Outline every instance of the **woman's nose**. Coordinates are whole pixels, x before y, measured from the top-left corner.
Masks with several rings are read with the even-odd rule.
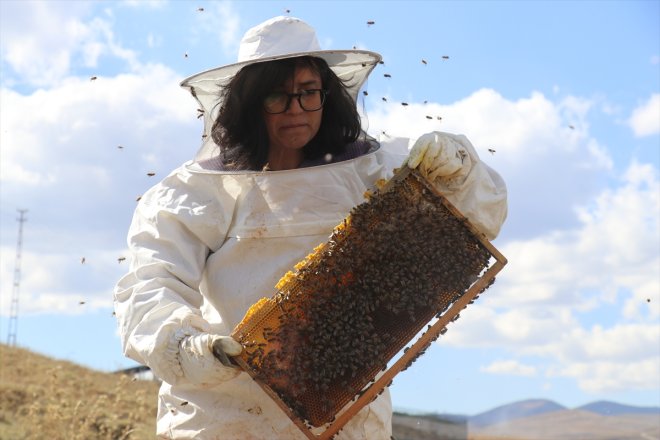
[[[295,114],[299,113],[304,112],[304,110],[301,105],[298,96],[294,96],[296,97],[292,97],[288,108],[286,112],[287,113],[291,113]]]

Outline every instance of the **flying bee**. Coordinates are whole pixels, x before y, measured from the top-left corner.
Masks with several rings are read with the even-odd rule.
[[[493,154],[497,151],[495,149],[489,148],[488,151],[492,154]]]
[[[374,22],[376,21],[369,20],[371,21],[367,21],[367,25],[370,26],[376,23]]]
[[[385,75],[384,73],[384,77],[389,78],[391,78],[391,75],[386,73]]]
[[[421,62],[425,65],[427,65],[427,61],[424,59],[422,59]]]
[[[363,90],[363,95],[366,96],[368,96],[368,92],[365,90],[364,92]]]
[[[126,260],[126,257],[120,257],[117,259],[119,264],[120,263],[121,263]]]
[[[449,56],[445,55],[443,55],[442,58],[444,60],[448,60],[449,58]]]
[[[153,172],[149,172],[148,171],[147,176],[151,177],[155,176],[155,173]]]
[[[402,106],[406,106],[410,105],[406,102],[402,102],[402,104],[401,102]]]
[[[382,101],[387,102],[387,99],[384,97],[382,97]]]
[[[427,115],[426,118],[427,119],[431,120],[432,118],[433,120],[432,116]]]
[[[200,7],[198,8],[197,9],[198,12],[203,12],[204,10],[204,8],[202,7]]]
[[[92,76],[91,78],[90,76],[90,81],[95,81],[97,78],[97,76]]]

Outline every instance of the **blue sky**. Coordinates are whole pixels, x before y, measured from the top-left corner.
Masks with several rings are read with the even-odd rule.
[[[636,405],[660,405],[660,2],[656,1],[400,1],[281,2],[277,1],[208,2],[202,1],[0,1],[1,88],[0,93],[0,341],[6,341],[16,253],[18,209],[28,209],[24,228],[17,340],[22,347],[105,371],[136,365],[122,356],[112,314],[112,288],[127,269],[125,236],[137,197],[198,150],[201,131],[194,100],[177,86],[187,75],[235,61],[240,37],[250,27],[273,16],[289,13],[314,25],[323,49],[362,48],[382,53],[385,63],[374,70],[359,101],[365,127],[373,136],[415,137],[434,129],[464,134],[472,141],[482,158],[501,173],[509,187],[509,218],[495,244],[510,261],[494,285],[450,327],[448,333],[410,368],[396,377],[392,389],[395,408],[473,414],[523,398],[547,398],[572,408],[601,398]]]

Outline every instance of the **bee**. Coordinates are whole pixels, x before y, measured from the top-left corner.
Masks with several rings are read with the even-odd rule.
[[[97,76],[92,76],[91,78],[90,76],[90,81],[95,81],[97,78]]]
[[[148,171],[147,176],[151,177],[155,176],[155,173],[153,172],[149,172]]]
[[[495,149],[489,148],[488,151],[492,154],[493,154],[497,151]]]
[[[421,62],[425,65],[427,65],[427,61],[424,59],[422,59]]]
[[[198,12],[203,12],[204,10],[204,8],[202,7],[200,7],[198,8],[197,9]]]
[[[83,256],[81,259],[81,264],[85,264],[86,260],[85,256],[84,258]]]
[[[382,97],[382,101],[387,102],[387,101],[386,97]]]
[[[370,26],[375,24],[375,21],[369,20],[371,21],[367,21],[367,25]]]
[[[137,202],[139,202],[141,200],[142,196],[140,195],[141,196],[137,196],[136,201]]]
[[[576,128],[572,125],[569,125],[569,127],[572,131],[573,130]]]
[[[125,148],[121,145],[118,145],[117,147],[118,149],[122,149]]]
[[[365,90],[364,92],[363,90],[363,95],[366,96],[368,96],[368,92]]]
[[[80,305],[84,305],[85,303],[85,301],[79,301],[78,305],[79,304]]]
[[[184,58],[188,58],[188,53],[186,52],[184,52]]]
[[[406,106],[410,105],[406,102],[402,102],[402,104],[401,102],[402,106]]]
[[[391,75],[386,73],[385,75],[384,73],[384,77],[389,78],[391,78]]]
[[[449,58],[449,56],[445,55],[443,55],[442,58],[444,60],[448,60]]]
[[[426,118],[427,119],[431,120],[432,118],[433,120],[432,116],[427,115]]]
[[[180,406],[185,406],[189,404],[189,403],[188,401],[184,401],[182,402],[181,402]]]
[[[120,257],[117,259],[119,264],[120,263],[121,263],[127,259],[124,257]]]

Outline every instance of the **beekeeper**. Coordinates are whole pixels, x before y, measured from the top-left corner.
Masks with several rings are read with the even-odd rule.
[[[250,306],[262,297],[273,295],[277,280],[320,243],[327,241],[333,229],[354,207],[364,201],[364,194],[378,179],[391,177],[394,168],[406,164],[421,171],[491,240],[497,235],[506,215],[506,188],[500,176],[482,162],[465,136],[436,132],[422,135],[402,157],[363,133],[355,103],[360,88],[381,57],[376,53],[360,50],[321,50],[312,27],[290,16],[273,18],[247,31],[240,44],[238,62],[189,77],[181,83],[197,99],[205,116],[204,142],[195,159],[185,163],[141,196],[127,237],[132,257],[129,273],[120,279],[113,294],[124,355],[149,367],[162,382],[158,400],[157,433],[160,438],[193,439],[305,439],[304,435],[249,375],[232,366],[226,357],[241,353],[241,345],[228,336]],[[337,434],[338,439],[390,440],[392,408],[388,389],[362,410]]]

